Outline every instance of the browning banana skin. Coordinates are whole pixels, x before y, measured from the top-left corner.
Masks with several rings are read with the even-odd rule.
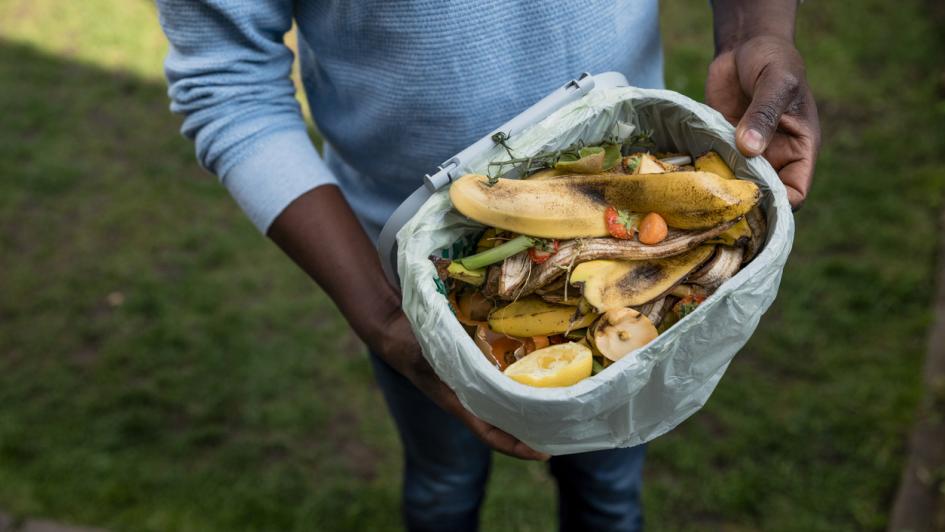
[[[466,216],[488,226],[535,237],[561,239],[605,237],[609,234],[602,212],[608,205],[638,213],[659,212],[671,228],[694,230],[711,228],[742,217],[758,203],[762,194],[757,185],[750,181],[725,179],[711,173],[695,171],[636,175],[617,174],[569,175],[539,180],[494,179],[475,174],[466,174],[450,186],[450,197],[456,209]]]

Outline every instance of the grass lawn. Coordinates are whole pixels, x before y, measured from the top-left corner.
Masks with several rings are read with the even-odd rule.
[[[40,516],[120,530],[397,530],[400,447],[361,348],[327,298],[254,230],[215,180],[196,167],[191,145],[177,134],[179,120],[169,114],[160,67],[164,48],[152,2],[127,0],[0,0],[0,509],[19,515]],[[650,446],[645,501],[651,530],[882,530],[904,460],[905,438],[917,404],[935,252],[936,214],[945,192],[945,84],[941,32],[923,0],[834,0],[804,3],[798,34],[821,109],[825,143],[815,189],[798,219],[797,241],[777,301],[702,413]],[[555,490],[543,466],[497,459],[484,516],[485,530],[552,530]],[[668,86],[699,99],[711,48],[711,21],[705,0],[663,0]]]

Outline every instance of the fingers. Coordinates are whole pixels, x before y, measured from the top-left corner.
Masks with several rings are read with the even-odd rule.
[[[789,115],[782,116],[781,127],[764,153],[765,157],[778,173],[787,190],[788,198],[795,212],[801,207],[811,187],[819,145],[819,131],[817,127],[816,110],[800,118]]]
[[[735,54],[731,52],[726,52],[715,59],[710,65],[706,81],[705,92],[706,103],[718,111],[734,126],[743,115],[750,102],[741,89],[735,61]]]
[[[548,461],[550,455],[536,451],[532,449],[522,442],[506,432],[479,419],[469,414],[472,419],[469,426],[478,437],[489,446],[497,451],[510,456],[526,460]]]
[[[736,143],[740,151],[747,156],[756,156],[764,153],[774,137],[782,116],[796,100],[800,89],[800,80],[793,74],[785,70],[775,69],[768,65],[762,72],[755,85],[751,102],[736,128]]]
[[[766,69],[760,77],[752,101],[736,129],[736,143],[740,151],[748,156],[764,155],[778,173],[786,188],[789,201],[795,211],[801,207],[811,186],[820,138],[816,107],[809,92],[793,74],[782,71]]]
[[[813,169],[813,165],[810,160],[802,159],[790,163],[783,167],[779,171],[779,176],[786,188],[789,201],[794,211],[799,210],[803,203],[807,195],[810,186]]]
[[[444,383],[439,384],[446,390],[440,393],[442,402],[437,401],[446,409],[458,417],[477,437],[491,448],[504,454],[525,460],[532,460],[547,461],[551,456],[532,449],[522,442],[506,432],[480,419],[465,409],[456,396]]]
[[[476,417],[465,408],[452,390],[441,381],[433,374],[433,380],[428,380],[420,386],[435,403],[448,412],[459,418],[477,437],[491,448],[504,454],[525,460],[547,461],[551,456],[534,450],[510,434]]]
[[[814,162],[816,155],[814,149],[804,137],[792,137],[786,134],[778,133],[764,154],[766,158],[778,173],[780,179],[786,187],[790,203],[795,210],[799,209],[807,195],[810,188],[814,171]]]

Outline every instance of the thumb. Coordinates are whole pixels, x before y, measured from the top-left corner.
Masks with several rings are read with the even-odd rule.
[[[800,85],[796,77],[791,73],[766,68],[756,81],[751,102],[736,128],[736,143],[739,149],[744,155],[751,156],[761,155],[773,139],[781,117],[797,96]]]

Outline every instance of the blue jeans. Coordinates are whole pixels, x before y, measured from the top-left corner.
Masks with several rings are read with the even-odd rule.
[[[481,442],[458,420],[438,407],[405,378],[376,356],[371,354],[375,375],[398,429],[405,453],[402,505],[408,531],[438,531],[463,532],[478,530],[479,512],[491,463],[491,450]],[[642,530],[642,513],[640,505],[641,474],[645,451],[644,446],[553,457],[549,461],[550,470],[558,485],[558,513],[561,531],[600,531],[617,532]]]

